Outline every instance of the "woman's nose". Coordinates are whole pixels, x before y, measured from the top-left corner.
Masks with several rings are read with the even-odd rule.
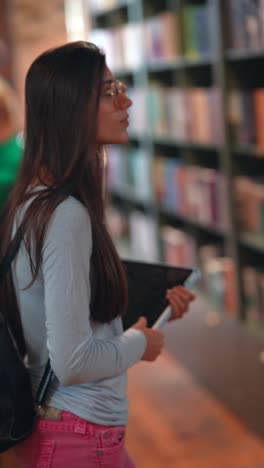
[[[132,106],[133,102],[126,94],[120,94],[116,102],[117,107],[123,110],[124,109],[126,109]]]

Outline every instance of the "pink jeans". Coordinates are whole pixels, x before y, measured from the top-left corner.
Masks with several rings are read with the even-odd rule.
[[[63,410],[59,421],[47,419],[39,419],[35,430],[31,436],[21,443],[17,445],[14,451],[17,458],[19,468],[96,468],[100,467],[123,468],[136,468],[125,447],[125,426],[102,426],[89,422]]]

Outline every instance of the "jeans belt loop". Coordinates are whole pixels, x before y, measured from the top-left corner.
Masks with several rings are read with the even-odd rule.
[[[79,418],[78,419],[76,423],[74,428],[74,432],[80,434],[85,435],[87,432],[87,426],[88,422],[83,419]]]

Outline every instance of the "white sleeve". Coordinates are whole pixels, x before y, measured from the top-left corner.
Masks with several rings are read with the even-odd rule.
[[[90,261],[92,249],[92,237],[90,219],[86,209],[76,200],[69,198],[58,206],[49,227],[45,240],[43,250],[42,267],[44,283],[44,293],[46,320],[47,344],[52,368],[59,381],[65,385],[74,385],[116,376],[141,359],[146,347],[146,339],[142,331],[130,329],[113,339],[100,340],[94,337],[90,322]]]

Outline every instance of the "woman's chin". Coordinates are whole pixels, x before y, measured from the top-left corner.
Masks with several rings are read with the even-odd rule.
[[[125,131],[117,135],[113,135],[106,144],[124,144],[128,143],[129,139],[129,136],[127,131]]]

